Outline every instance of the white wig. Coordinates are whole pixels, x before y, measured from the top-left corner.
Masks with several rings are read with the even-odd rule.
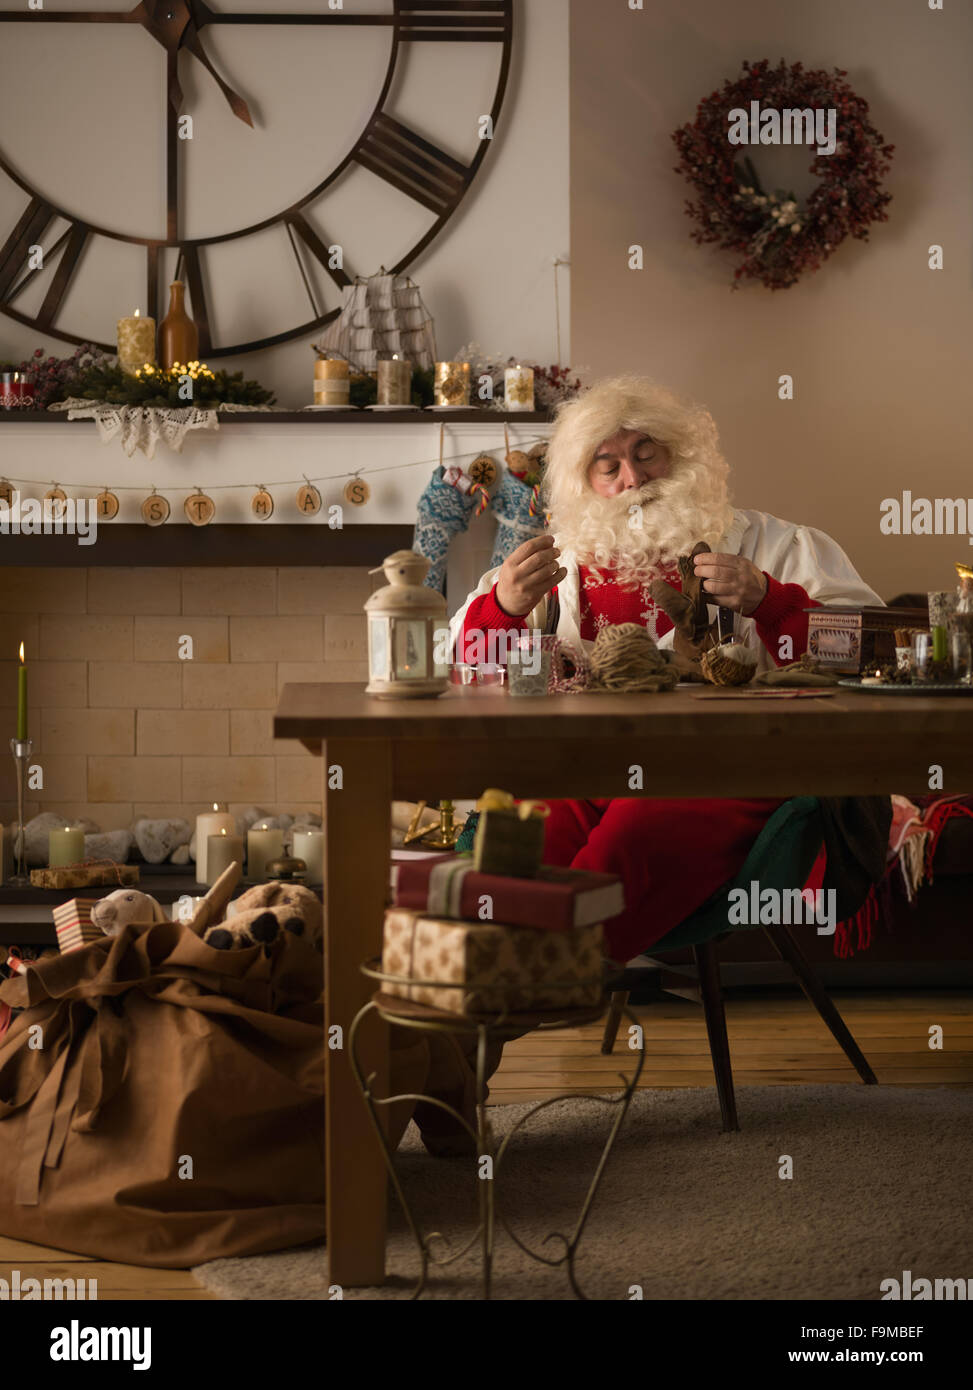
[[[639,584],[667,569],[699,539],[715,546],[728,530],[732,516],[727,487],[729,468],[721,451],[715,422],[703,406],[684,400],[647,378],[628,375],[596,382],[589,390],[558,408],[545,470],[544,496],[551,515],[551,529],[562,547],[573,551],[580,561],[615,569],[621,583]],[[596,493],[588,480],[589,468],[600,445],[624,429],[637,430],[670,451],[669,475],[609,499]],[[642,509],[633,528],[632,512],[635,505]]]

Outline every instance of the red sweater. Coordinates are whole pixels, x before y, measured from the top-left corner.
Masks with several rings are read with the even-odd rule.
[[[579,565],[580,631],[582,638],[593,641],[602,627],[628,622],[640,623],[657,639],[673,628],[669,617],[650,599],[646,585],[636,589],[622,589],[612,577],[611,572]],[[808,618],[802,609],[821,606],[798,584],[782,584],[764,571],[768,582],[767,591],[762,601],[750,616],[754,619],[759,637],[777,665],[782,666],[802,655],[807,647]],[[458,646],[457,660],[467,660],[466,639],[476,633],[524,630],[527,624],[526,616],[509,615],[497,604],[495,584],[489,594],[478,596],[469,606]],[[675,572],[663,576],[675,589],[680,587],[679,574]],[[793,651],[780,655],[781,643],[786,637],[791,639]]]

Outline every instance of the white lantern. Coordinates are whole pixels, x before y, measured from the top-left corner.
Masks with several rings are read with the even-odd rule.
[[[389,583],[371,595],[365,604],[368,623],[369,681],[365,691],[380,698],[393,699],[439,696],[447,687],[450,644],[445,597],[422,583],[429,569],[429,560],[413,551],[403,550],[390,555],[373,574],[383,571]]]

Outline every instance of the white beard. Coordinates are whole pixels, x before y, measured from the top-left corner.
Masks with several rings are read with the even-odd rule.
[[[634,587],[672,569],[679,555],[687,555],[698,540],[713,546],[727,533],[732,517],[724,480],[705,464],[686,463],[678,465],[671,476],[651,481],[612,498],[601,497],[586,486],[584,496],[552,513],[551,528],[560,548],[572,551],[579,563],[614,569],[621,584]]]

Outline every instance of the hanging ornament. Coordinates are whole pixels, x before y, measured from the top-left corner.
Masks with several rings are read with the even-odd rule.
[[[215,503],[197,486],[196,492],[187,497],[184,504],[184,511],[189,521],[196,526],[203,526],[209,524],[215,515]]]
[[[14,486],[5,477],[0,479],[0,500],[9,507],[12,506]]]
[[[346,484],[343,493],[345,500],[351,505],[358,507],[363,506],[369,501],[371,493],[369,485],[357,475]]]
[[[511,473],[523,480],[530,470],[531,462],[529,455],[520,450],[511,450],[508,429],[505,422],[504,427],[505,449],[505,460]]]
[[[305,476],[305,483],[299,490],[297,494],[297,506],[302,515],[313,515],[318,513],[322,506],[322,499],[320,491]]]
[[[170,517],[170,506],[167,499],[157,493],[154,486],[152,492],[142,503],[140,508],[143,522],[150,526],[158,526],[164,524]]]
[[[274,499],[262,483],[252,498],[250,506],[252,514],[260,521],[265,521],[272,516],[274,509]]]
[[[486,487],[492,486],[496,481],[498,473],[497,465],[490,454],[482,453],[468,467],[468,474],[473,483],[478,483]]]
[[[115,519],[120,509],[119,498],[106,486],[102,492],[96,496],[96,515],[99,521]]]
[[[56,482],[44,496],[44,501],[48,504],[45,508],[53,520],[63,519],[66,509],[67,498],[65,493]]]

